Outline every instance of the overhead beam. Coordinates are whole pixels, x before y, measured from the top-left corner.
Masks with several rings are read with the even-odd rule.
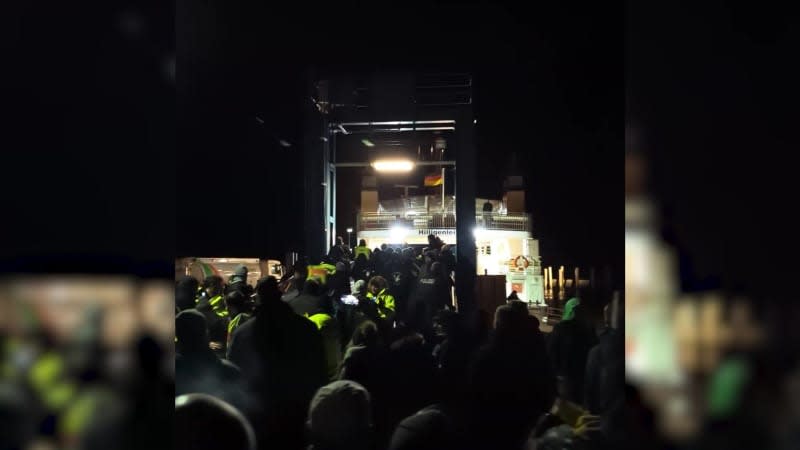
[[[351,129],[351,128],[345,133],[338,129],[330,130],[334,134],[343,134],[350,135],[380,133],[394,133],[420,131],[455,131],[455,126],[433,126],[431,127],[408,127],[386,128]]]
[[[456,161],[419,161],[414,163],[417,166],[456,166]],[[369,162],[342,162],[340,163],[332,163],[331,166],[337,168],[369,167],[371,166]]]
[[[342,126],[360,126],[393,125],[404,125],[427,124],[450,124],[455,125],[456,121],[454,120],[446,119],[444,120],[428,120],[406,121],[393,121],[371,122],[353,122],[331,123],[332,128],[340,125]]]

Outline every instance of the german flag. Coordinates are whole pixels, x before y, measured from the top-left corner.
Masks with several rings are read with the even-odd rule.
[[[440,174],[433,174],[435,175],[430,175],[426,176],[424,182],[424,186],[429,187],[439,186],[443,184],[443,176]]]

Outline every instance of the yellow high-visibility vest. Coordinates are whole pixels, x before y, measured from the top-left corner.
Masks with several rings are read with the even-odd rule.
[[[212,310],[217,316],[222,317],[228,317],[228,312],[222,295],[218,295],[213,297],[209,300],[209,304],[212,308]]]
[[[336,273],[336,267],[333,265],[325,263],[322,263],[317,265],[309,265],[307,269],[308,273],[307,280],[313,279],[317,279],[321,284],[325,284],[328,276],[330,276]]]
[[[371,251],[368,247],[364,246],[357,246],[355,249],[354,253],[354,257],[356,258],[361,254],[365,255],[365,256],[368,261],[371,255]]]
[[[367,294],[367,298],[372,300],[377,304],[380,317],[384,319],[391,313],[395,312],[395,301],[394,297],[390,294],[386,293],[386,289],[382,289],[376,296],[370,293]]]

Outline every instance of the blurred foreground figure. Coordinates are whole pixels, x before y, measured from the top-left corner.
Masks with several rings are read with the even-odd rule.
[[[172,288],[169,282],[114,276],[62,275],[58,276],[30,276],[4,280],[0,285],[1,346],[0,419],[0,449],[53,448],[91,450],[97,448],[133,449],[160,448],[165,436],[171,435],[170,409],[174,398],[173,373],[173,304]]]
[[[174,438],[174,448],[180,450],[217,450],[221,449],[234,450],[256,450],[256,444],[255,435],[251,426],[242,414],[231,405],[214,397],[204,394],[190,394],[180,396],[175,399]]]
[[[249,394],[256,405],[250,406],[244,412],[255,426],[260,448],[300,448],[303,444],[303,429],[309,403],[317,389],[325,383],[327,379],[322,339],[314,323],[304,317],[297,315],[287,303],[281,300],[281,294],[274,276],[260,279],[256,288],[259,304],[255,317],[242,325],[234,332],[228,352],[229,359],[240,368]]]
[[[324,386],[317,391],[310,405],[307,423],[311,443],[310,450],[366,450],[371,448],[372,417],[370,396],[366,389],[359,384],[349,380],[339,380]]]
[[[205,317],[194,309],[182,311],[175,319],[178,351],[175,360],[176,382],[176,395],[195,393],[204,393],[218,397],[241,408],[244,400],[239,389],[241,376],[238,368],[227,360],[221,359],[209,348],[208,328]]]

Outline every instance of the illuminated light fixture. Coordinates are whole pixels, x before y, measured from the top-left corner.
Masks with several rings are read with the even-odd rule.
[[[401,226],[395,226],[390,229],[390,235],[393,243],[402,243],[410,231],[406,228]]]
[[[347,233],[351,233],[353,232],[353,228],[347,228],[346,231]]]
[[[280,141],[279,139],[279,144],[284,147],[289,148],[287,147],[291,147],[291,145],[288,141],[281,139]]]
[[[362,141],[361,141],[365,146],[369,147],[373,147],[376,145],[373,143],[368,139],[362,139]]]
[[[371,165],[376,171],[383,172],[409,172],[414,169],[415,165],[413,161],[409,160],[396,159],[392,160],[377,160],[372,162]]]
[[[476,239],[483,235],[483,233],[485,230],[485,228],[481,227],[475,227],[473,230],[473,235]]]

